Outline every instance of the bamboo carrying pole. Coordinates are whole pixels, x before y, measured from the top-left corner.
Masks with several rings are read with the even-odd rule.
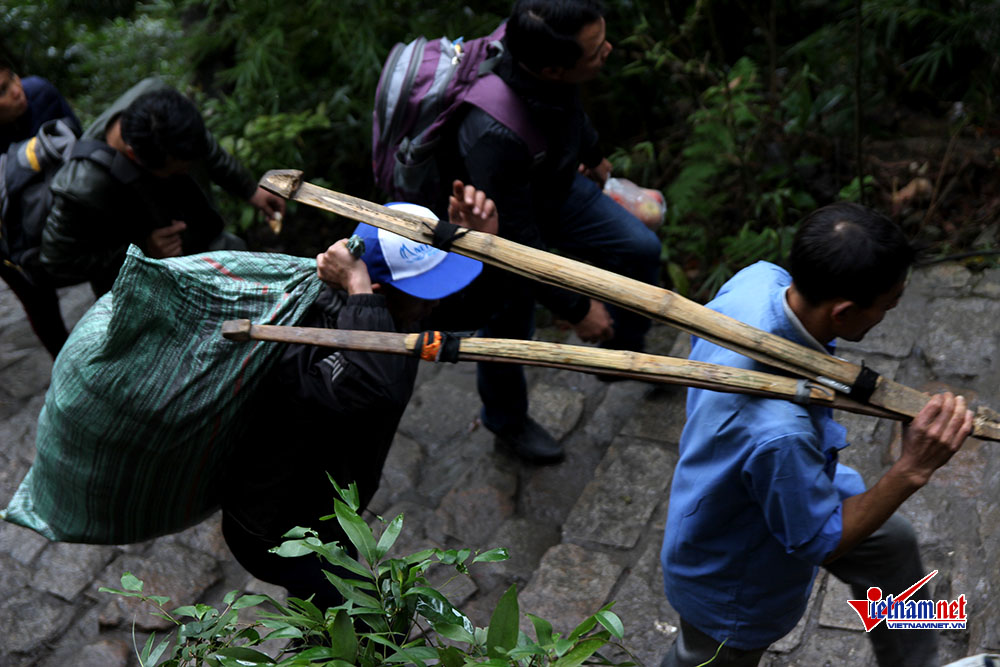
[[[459,339],[458,361],[488,361],[560,368],[582,372],[603,373],[634,379],[805,402],[858,413],[900,420],[906,417],[877,407],[857,402],[808,381],[744,369],[641,353],[535,341],[470,337]],[[422,334],[412,334],[253,324],[248,320],[231,320],[223,323],[222,332],[227,339],[242,341],[249,340],[315,345],[348,350],[359,350],[413,356],[418,355],[418,340]]]
[[[469,231],[452,242],[452,251],[533,279],[563,287],[629,309],[731,349],[768,365],[782,369],[844,394],[848,394],[863,371],[861,366],[808,348],[711,310],[673,292],[560,256],[477,231]],[[297,170],[274,170],[266,173],[260,181],[261,186],[277,195],[378,227],[422,243],[432,243],[435,222],[302,181],[302,172]],[[867,402],[905,419],[914,417],[929,399],[929,395],[878,375],[874,391]],[[1000,441],[1000,415],[981,405],[975,413],[973,436]]]

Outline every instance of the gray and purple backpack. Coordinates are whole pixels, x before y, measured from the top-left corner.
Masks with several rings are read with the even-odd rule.
[[[382,70],[376,92],[373,116],[373,167],[375,183],[394,199],[432,206],[442,200],[444,186],[437,153],[444,130],[465,103],[480,108],[519,136],[537,161],[544,153],[544,140],[530,122],[523,102],[492,69],[502,54],[505,25],[501,24],[490,36],[470,40],[442,38],[432,41],[420,37],[409,43],[399,43],[394,46]]]

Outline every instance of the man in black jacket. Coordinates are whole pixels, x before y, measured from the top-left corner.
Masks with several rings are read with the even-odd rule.
[[[201,115],[191,101],[157,78],[142,80],[110,106],[85,132],[82,139],[104,144],[103,150],[87,151],[90,157],[71,159],[55,174],[51,186],[53,202],[43,233],[39,263],[53,284],[64,285],[90,281],[97,297],[111,288],[130,243],[139,246],[149,257],[162,258],[212,250],[245,248],[241,240],[223,231],[223,220],[212,204],[208,190],[209,181],[249,203],[269,217],[284,210],[284,200],[258,187],[250,173],[231,155],[222,149],[205,126]]]
[[[318,521],[318,517],[334,513],[334,491],[327,477],[328,472],[343,488],[355,481],[363,510],[378,488],[383,466],[399,422],[412,394],[419,360],[415,357],[290,344],[247,412],[252,416],[245,439],[225,476],[223,496],[223,534],[238,561],[257,578],[286,587],[292,596],[306,598],[315,594],[314,602],[321,608],[339,603],[338,594],[322,573],[328,565],[314,557],[284,558],[267,551],[281,543],[283,534],[297,525],[316,529],[325,543],[334,540],[349,546],[336,521]],[[365,241],[365,252],[359,261],[349,254],[342,239],[317,257],[318,276],[329,285],[305,317],[302,326],[393,332],[416,331],[440,299],[464,288],[481,273],[482,263],[456,254],[447,253],[362,224],[355,232]],[[480,192],[456,185],[448,211],[452,222],[495,234],[496,216],[493,204]],[[409,213],[434,217],[430,210],[405,204]]]
[[[524,141],[513,131],[477,107],[470,109],[458,128],[459,178],[478,187],[494,200],[499,211],[499,236],[542,249],[554,248],[618,273],[653,284],[658,281],[660,246],[657,236],[600,190],[611,169],[598,147],[597,135],[581,105],[578,85],[596,77],[611,51],[601,7],[595,0],[518,0],[506,27],[506,51],[494,70],[524,103],[531,123],[545,139],[545,153],[541,158],[531,155]],[[570,322],[581,339],[613,348],[642,351],[649,320],[627,311],[605,307],[602,302],[487,267],[476,288],[483,291],[474,301],[490,304],[492,309],[483,336],[530,339],[534,328],[534,303],[536,299],[561,318]],[[478,387],[483,403],[482,422],[522,459],[550,464],[563,458],[562,446],[527,415],[528,403],[522,367],[485,363],[479,365]]]

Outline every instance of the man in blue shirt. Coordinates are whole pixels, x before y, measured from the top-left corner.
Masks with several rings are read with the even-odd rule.
[[[803,614],[819,565],[851,585],[857,599],[864,599],[869,585],[897,593],[924,576],[912,527],[893,512],[957,451],[971,431],[972,415],[961,396],[936,395],[903,431],[902,453],[898,461],[867,491],[858,473],[836,462],[838,450],[846,446],[844,428],[833,421],[830,409],[744,395],[690,389],[688,394],[687,422],[681,439],[661,557],[668,599],[681,616],[681,631],[663,662],[664,667],[699,665],[713,658],[712,665],[756,665],[767,647],[791,630]],[[840,203],[818,209],[802,223],[789,257],[790,273],[772,263],[758,262],[735,275],[708,306],[716,311],[801,344],[831,353],[834,337],[858,341],[899,301],[914,252],[898,227],[887,218],[856,204]],[[879,665],[936,665],[936,637],[932,631],[891,632],[882,625],[870,633]],[[695,339],[690,359],[774,373],[774,369],[701,339]]]

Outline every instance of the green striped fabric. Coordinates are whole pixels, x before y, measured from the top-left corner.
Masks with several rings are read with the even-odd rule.
[[[112,291],[95,304],[77,325],[55,363],[51,382],[39,420],[36,458],[1,518],[33,529],[51,540],[105,544],[132,543],[183,529],[208,516],[219,504],[217,475],[226,458],[233,455],[244,405],[281,351],[280,344],[231,341],[220,336],[224,320],[245,318],[257,323],[295,325],[318,295],[322,285],[316,276],[315,260],[274,254],[223,251],[166,260],[148,259],[133,245]]]

